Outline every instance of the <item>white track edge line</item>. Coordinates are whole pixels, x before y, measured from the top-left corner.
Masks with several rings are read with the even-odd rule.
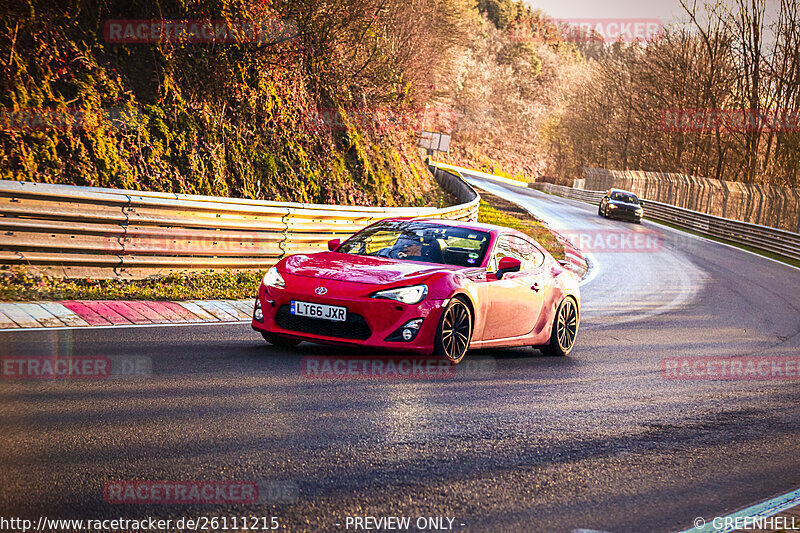
[[[592,282],[599,274],[601,269],[601,265],[594,255],[590,253],[584,253],[584,258],[587,260],[588,270],[586,274],[579,284],[582,287]]]
[[[668,230],[688,236],[703,241],[723,246],[749,254],[772,262],[781,265],[800,271],[800,267],[769,257],[759,253],[744,249],[736,245],[718,241],[701,235],[697,235],[686,229],[673,227],[657,220],[650,218],[645,215],[646,220]],[[579,204],[582,206],[592,206],[596,207],[594,204],[580,200],[563,197],[555,194],[543,193],[553,197]],[[530,189],[535,191],[537,189]]]
[[[775,263],[783,265],[796,270],[800,270],[800,268],[785,262],[754,252],[745,249],[738,246],[718,241],[702,236],[691,233],[687,230],[672,227],[651,218],[646,217],[648,221],[680,233],[685,234],[698,239],[717,244],[741,251],[752,255],[766,259]],[[556,197],[585,205],[594,205],[592,203],[570,198],[563,197],[556,194],[545,193]],[[497,178],[504,179],[498,176],[493,176],[485,173],[463,169],[467,172],[471,172],[476,175],[480,175],[488,179]],[[516,186],[530,190],[538,191],[534,189],[522,185],[516,185]],[[505,183],[496,179],[494,179],[495,183]]]
[[[658,225],[674,232],[684,234],[690,237],[707,242],[723,246],[743,252],[772,262],[781,265],[800,271],[800,267],[795,266],[791,264],[742,248],[739,246],[719,241],[703,236],[694,234],[687,230],[672,227],[666,224],[647,217],[647,221]]]

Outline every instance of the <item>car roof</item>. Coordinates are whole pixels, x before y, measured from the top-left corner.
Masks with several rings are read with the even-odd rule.
[[[515,230],[496,225],[474,222],[445,219],[420,217],[408,218],[398,217],[385,220],[392,221],[425,222],[435,224],[472,230],[487,232],[497,234],[505,232],[515,232]]]
[[[636,194],[630,191],[615,188],[611,188],[610,190],[609,188],[609,193],[613,192],[617,192],[627,194],[629,194],[633,196],[637,196]]]
[[[515,229],[497,225],[475,222],[422,217],[396,217],[382,220],[379,222],[388,221],[429,222],[435,224],[466,229],[486,232],[491,234],[496,238],[500,235],[508,234],[517,236],[530,241],[536,242],[540,249],[544,250],[548,253],[544,247],[538,240],[533,237]]]

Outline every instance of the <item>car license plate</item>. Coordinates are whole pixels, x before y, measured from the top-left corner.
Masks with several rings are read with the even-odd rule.
[[[294,315],[342,322],[346,321],[347,309],[344,307],[333,306],[299,301],[291,301],[290,313]]]

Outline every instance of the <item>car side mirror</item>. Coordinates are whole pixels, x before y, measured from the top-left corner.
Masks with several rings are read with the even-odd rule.
[[[645,202],[643,200],[639,200],[639,203],[641,207],[644,207],[645,206]]]
[[[520,260],[512,257],[507,256],[500,259],[496,275],[498,280],[502,279],[506,273],[515,272],[520,272],[522,264]]]
[[[333,239],[328,241],[328,250],[331,251],[335,251],[340,247],[341,243],[341,239]]]

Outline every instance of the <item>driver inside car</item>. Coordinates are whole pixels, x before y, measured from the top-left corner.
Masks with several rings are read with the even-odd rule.
[[[384,248],[377,252],[376,256],[394,259],[404,259],[440,263],[444,262],[441,245],[434,234],[426,233],[422,235],[401,235],[393,246]]]
[[[396,259],[418,258],[422,258],[422,244],[419,239],[400,238],[397,242],[391,249],[389,252],[388,257]]]

